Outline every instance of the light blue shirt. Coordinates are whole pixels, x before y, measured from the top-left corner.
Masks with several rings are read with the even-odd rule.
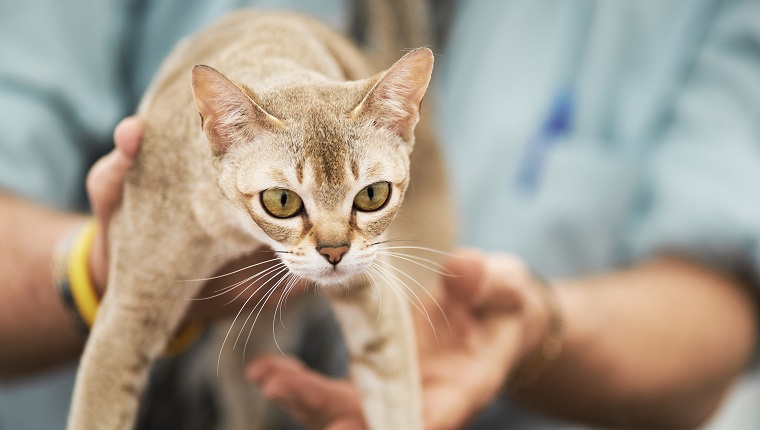
[[[514,252],[547,278],[581,276],[633,263],[667,251],[693,257],[716,268],[745,273],[760,282],[760,1],[518,1],[460,1],[449,44],[438,64],[442,136],[464,225],[463,242],[487,249]],[[756,369],[751,381],[744,384],[713,428],[760,429],[760,375]]]
[[[438,70],[442,75],[442,131],[465,225],[465,241],[488,249],[513,251],[548,276],[573,276],[609,268],[665,250],[684,252],[716,265],[729,268],[740,261],[760,276],[760,197],[760,53],[754,43],[760,41],[760,3],[704,1],[634,2],[555,1],[462,1],[450,44]],[[539,137],[554,104],[569,91],[574,99],[569,125],[542,151],[539,182],[530,192],[522,192],[518,178],[530,146],[547,146]]]

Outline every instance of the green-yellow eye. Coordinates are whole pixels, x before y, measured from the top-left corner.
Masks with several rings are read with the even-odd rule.
[[[354,200],[354,207],[358,210],[367,212],[379,210],[386,202],[390,194],[390,184],[387,182],[377,182],[362,189],[356,196]]]
[[[303,205],[302,199],[294,192],[290,190],[279,188],[274,188],[263,191],[260,196],[262,205],[267,212],[274,217],[279,218],[288,218],[296,215],[301,212]]]

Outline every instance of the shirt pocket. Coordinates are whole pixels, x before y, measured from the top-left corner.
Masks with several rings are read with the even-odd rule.
[[[522,231],[516,237],[515,249],[536,269],[550,276],[569,276],[607,268],[619,263],[621,258],[619,244],[627,221],[634,204],[637,180],[634,155],[627,157],[606,148],[599,142],[577,141],[564,141],[557,144],[546,156],[538,184],[531,194],[525,195],[516,190],[508,202],[514,217],[513,224]]]

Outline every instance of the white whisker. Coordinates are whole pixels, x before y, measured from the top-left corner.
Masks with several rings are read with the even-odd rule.
[[[270,253],[273,251],[267,248],[261,247],[255,250],[251,250],[236,252],[227,252],[214,255],[206,257],[202,260],[206,261],[221,258],[241,257],[244,256],[251,255],[255,253]]]
[[[417,265],[440,275],[449,277],[454,276],[449,273],[444,272],[445,268],[440,264],[431,260],[416,256],[394,252],[388,252],[379,250],[377,255],[383,255],[400,259],[404,260]],[[435,270],[437,269],[432,267],[415,260],[421,260],[427,262],[434,265],[441,270]]]
[[[276,317],[278,308],[280,311],[279,315],[280,315],[279,321],[284,330],[287,331],[287,327],[283,324],[282,317],[283,312],[286,308],[286,304],[285,301],[287,296],[294,287],[297,280],[297,276],[291,273],[289,273],[286,275],[288,279],[286,284],[283,289],[284,291],[278,301],[277,305],[275,309],[275,315]]]
[[[403,305],[404,301],[399,293],[399,291],[403,293],[400,289],[393,284],[393,282],[388,282],[387,278],[383,278],[389,283],[387,284],[396,296],[399,302],[399,304]],[[414,330],[414,321],[412,321],[412,316],[410,312],[403,312],[404,319],[409,330]],[[406,298],[407,302],[411,303],[411,300],[404,294],[404,298]],[[381,267],[376,265],[375,267],[378,269],[381,269]],[[382,273],[377,271],[378,275],[382,275]]]
[[[396,296],[400,303],[404,303],[404,300],[399,293],[399,288],[395,286],[391,280],[384,276],[382,272],[376,270],[376,272],[386,283],[386,284]],[[414,325],[409,312],[403,312],[403,314],[408,326],[413,329]],[[376,265],[373,261],[372,266],[376,269],[381,269],[381,267]],[[405,297],[410,304],[411,301],[406,295]]]
[[[441,255],[458,258],[456,255],[451,253],[442,251],[427,247],[417,246],[407,245],[409,246],[388,246],[380,248],[385,249],[391,250],[396,249],[409,249],[420,250],[438,254]]]
[[[243,322],[241,329],[237,337],[233,346],[233,350],[234,350],[247,323],[250,318],[259,306],[262,310],[268,300],[273,294],[277,287],[278,287],[285,277],[286,276],[280,277],[278,276],[289,269],[283,268],[271,276],[269,278],[262,286],[267,284],[275,279],[280,278],[270,287],[269,287],[262,297],[253,307],[247,318]],[[253,325],[252,324],[251,330],[252,332]],[[253,294],[257,293],[255,291]],[[255,325],[255,318],[254,323]],[[245,348],[244,351],[245,354]]]
[[[418,281],[404,271],[385,261],[378,259],[377,262],[381,262],[387,265],[394,270],[403,275],[407,278],[414,282],[433,302],[438,309],[440,313],[443,317],[447,325],[449,332],[451,332],[451,327],[448,318],[446,314],[438,302],[432,294]],[[435,335],[435,329],[433,329],[434,333]],[[413,290],[411,294],[414,294]],[[416,293],[414,297],[417,297]]]
[[[197,298],[191,298],[187,300],[206,300],[215,298],[223,295],[250,281],[250,284],[237,296],[229,302],[227,304],[234,302],[239,297],[259,279],[284,265],[283,263],[278,263],[278,264],[246,278],[232,285],[215,290],[215,294],[210,296]]]
[[[223,340],[218,357],[217,366],[217,376],[218,378],[220,364],[221,360],[221,356],[225,345],[231,331],[240,315],[247,305],[249,301],[253,298],[256,292],[257,291],[269,282],[272,278],[269,279],[259,287],[249,297],[243,304],[238,312],[234,318]]]
[[[417,233],[414,233],[408,235],[391,238],[372,243],[371,245],[376,245],[395,242],[412,242],[425,243],[421,240],[412,239],[410,238],[417,237],[421,234]]]
[[[377,274],[377,270],[374,267],[370,266],[367,272],[364,272],[365,275],[368,276],[375,289],[377,290],[379,296],[383,295],[382,294],[382,290],[379,285],[370,272],[373,272]],[[382,308],[382,299],[380,297],[377,317],[374,325],[376,326],[379,322],[381,314]]]
[[[390,267],[394,267],[389,263],[385,262],[378,258],[373,264],[376,268],[391,277],[397,281],[412,294],[417,301],[416,303],[405,293],[403,289],[399,289],[399,290],[415,308],[420,313],[425,316],[437,340],[438,340],[434,325],[433,326],[432,320],[423,303],[414,291],[406,283],[389,271],[376,263],[382,262]],[[419,303],[419,306],[416,304]]]
[[[190,282],[207,281],[217,279],[231,275],[251,268],[259,265],[268,263],[274,261],[279,260],[279,257],[274,258],[257,263],[238,269],[228,273],[211,277],[205,278],[192,279],[182,280],[178,280],[175,282]]]
[[[277,270],[281,270],[277,273],[279,274],[284,270],[286,270],[284,263],[280,263],[254,276],[248,286],[242,290],[239,294],[227,303],[228,304],[233,303],[251,287],[255,282]],[[227,287],[226,290],[229,291],[237,287],[236,285],[231,288]],[[258,291],[258,287],[254,292]]]
[[[383,252],[390,255],[394,255],[401,256],[428,263],[433,266],[441,270],[441,271],[445,271],[445,266],[438,261],[432,260],[413,253],[394,251],[390,251],[386,248],[379,248],[379,252]]]
[[[280,323],[285,331],[287,331],[287,327],[285,326],[282,320],[282,316],[284,311],[284,305],[287,298],[290,293],[295,286],[298,280],[297,276],[290,273],[287,275],[289,279],[286,285],[285,285],[283,293],[279,299],[274,311],[272,323],[272,333],[275,344],[280,352],[284,355],[285,354],[280,346],[276,336],[275,326],[276,322],[275,322],[277,315],[279,309]]]

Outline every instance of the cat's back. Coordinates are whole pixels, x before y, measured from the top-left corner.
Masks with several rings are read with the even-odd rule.
[[[341,35],[315,19],[298,13],[252,10],[237,10],[196,33],[180,41],[163,63],[142,101],[139,112],[145,111],[169,96],[181,96],[183,100],[193,100],[190,88],[190,72],[193,66],[203,64],[216,68],[233,80],[252,76],[240,76],[239,70],[256,68],[260,64],[264,67],[276,58],[292,60],[302,67],[316,71],[333,80],[353,80],[367,77],[373,73],[372,68],[358,49]],[[242,82],[249,85],[256,85],[258,82]]]

